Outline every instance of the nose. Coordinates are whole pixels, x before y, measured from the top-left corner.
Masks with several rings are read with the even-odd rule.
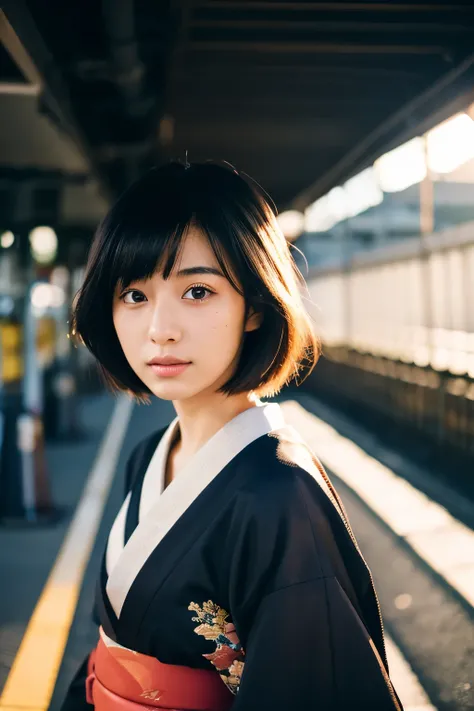
[[[159,345],[171,342],[178,342],[182,337],[181,329],[173,312],[173,309],[168,305],[162,303],[156,306],[153,311],[151,321],[149,325],[148,334],[150,340]]]

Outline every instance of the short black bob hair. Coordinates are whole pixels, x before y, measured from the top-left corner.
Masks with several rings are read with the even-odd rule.
[[[152,169],[125,191],[100,224],[91,247],[83,285],[76,295],[71,322],[71,333],[86,345],[95,357],[104,380],[112,390],[130,392],[138,401],[149,402],[151,392],[133,371],[124,355],[114,327],[112,313],[114,291],[118,284],[124,289],[134,281],[149,278],[160,268],[165,279],[169,277],[179,257],[188,226],[196,226],[206,235],[226,278],[244,298],[248,315],[250,307],[262,314],[262,322],[258,329],[244,334],[239,360],[234,373],[219,391],[229,395],[252,391],[259,397],[272,396],[304,370],[309,374],[316,363],[321,348],[302,300],[301,289],[305,284],[276,220],[275,213],[261,188],[229,166],[210,162],[185,164],[172,162]]]

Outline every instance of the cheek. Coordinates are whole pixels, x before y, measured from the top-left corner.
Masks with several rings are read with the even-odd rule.
[[[122,338],[126,331],[124,324],[124,320],[122,312],[118,309],[113,312],[113,323],[118,337],[121,342]]]
[[[212,368],[229,365],[235,357],[242,342],[244,325],[244,309],[231,302],[226,308],[225,304],[222,308],[215,309],[203,319],[202,330],[196,332],[196,338],[205,348],[210,358],[209,364],[213,364]]]
[[[224,336],[225,340],[223,346],[229,345],[234,339],[239,341],[242,335],[244,324],[244,310],[231,303],[226,307],[225,305],[221,308],[213,310],[211,314],[204,315],[202,326],[213,334],[218,338]]]
[[[119,308],[113,315],[113,322],[118,339],[124,352],[127,357],[134,352],[133,343],[136,343],[136,320],[127,318],[127,314],[122,311]]]

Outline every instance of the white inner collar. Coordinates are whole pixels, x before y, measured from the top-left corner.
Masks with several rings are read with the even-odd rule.
[[[193,464],[195,457],[201,458],[201,452],[224,447],[226,440],[238,441],[242,442],[242,448],[251,442],[245,433],[254,431],[266,434],[285,425],[282,411],[279,405],[275,403],[263,403],[259,400],[257,406],[240,413],[218,430],[196,453],[188,464],[193,468]],[[139,512],[139,521],[142,521],[165,490],[165,481],[166,467],[171,445],[179,425],[179,418],[175,417],[166,430],[157,447],[148,466],[144,479]],[[179,474],[179,478],[186,470],[188,465],[187,464]],[[172,486],[173,480],[168,486]]]
[[[109,568],[110,574],[107,586],[107,593],[115,613],[119,616],[129,589],[146,561],[166,534],[198,496],[237,454],[259,437],[285,427],[283,412],[277,403],[261,403],[239,414],[227,423],[204,444],[164,490],[164,476],[169,447],[178,421],[178,417],[169,425],[150,462],[144,480],[140,505],[140,522],[113,566]]]

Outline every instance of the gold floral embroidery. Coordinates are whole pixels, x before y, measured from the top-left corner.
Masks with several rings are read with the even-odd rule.
[[[232,622],[228,622],[229,613],[210,600],[203,603],[202,609],[197,603],[192,602],[188,609],[198,614],[192,620],[199,623],[194,632],[207,640],[216,642],[216,650],[211,654],[202,655],[215,666],[224,682],[233,694],[238,694],[242,674],[245,666],[244,662],[245,654]]]

